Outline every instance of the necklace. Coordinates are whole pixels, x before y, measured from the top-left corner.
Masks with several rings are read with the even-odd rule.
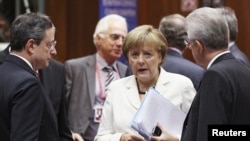
[[[143,95],[147,92],[143,91],[145,92],[141,91],[140,92],[139,86],[137,80],[136,78],[137,88],[140,95]]]
[[[138,90],[139,94],[145,95],[144,94],[146,93],[141,91],[140,91],[138,87]]]

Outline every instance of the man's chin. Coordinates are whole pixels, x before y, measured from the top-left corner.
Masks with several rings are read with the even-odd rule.
[[[119,54],[115,54],[114,57],[118,59],[119,58],[123,55]]]

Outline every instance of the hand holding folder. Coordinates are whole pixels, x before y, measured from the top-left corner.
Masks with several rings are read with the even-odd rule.
[[[185,113],[179,110],[177,106],[176,106],[170,102],[163,96],[157,91],[153,88],[149,88],[140,106],[131,123],[131,127],[133,128],[146,139],[149,140],[152,135],[152,133],[158,122],[164,126],[166,128],[173,134],[179,137],[180,137],[182,130],[183,123],[185,119],[186,115]]]

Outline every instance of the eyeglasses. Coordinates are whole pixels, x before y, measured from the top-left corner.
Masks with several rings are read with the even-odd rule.
[[[126,38],[122,35],[113,33],[114,34],[110,34],[102,33],[103,34],[109,35],[108,36],[113,42],[114,40],[114,42],[119,40],[120,39],[121,39],[123,43],[124,39]]]
[[[191,43],[189,42],[192,42],[188,39],[184,39],[184,43],[186,47],[189,47]]]
[[[196,40],[192,40],[187,38],[185,40],[184,38],[184,43],[187,48],[190,48],[191,47],[191,43]]]
[[[109,37],[114,41],[119,40],[121,38],[123,42],[125,38],[123,35],[115,34],[110,34]]]
[[[51,50],[55,49],[55,47],[57,43],[58,42],[54,40],[54,41],[49,42],[47,43],[47,47]]]

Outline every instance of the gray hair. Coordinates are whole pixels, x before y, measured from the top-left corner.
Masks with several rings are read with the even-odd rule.
[[[238,31],[238,25],[237,18],[235,14],[234,10],[229,7],[219,7],[221,8],[216,8],[219,10],[226,20],[229,28],[229,32],[230,38],[231,41],[235,41],[237,39]]]
[[[101,35],[107,31],[108,31],[109,26],[111,22],[121,22],[121,23],[127,30],[127,22],[125,18],[119,15],[115,14],[111,14],[109,15],[108,15],[100,19],[97,24],[95,30],[94,35],[93,33],[94,44],[96,44],[95,39],[97,35]]]
[[[228,47],[229,37],[228,25],[227,25],[226,21],[222,16],[220,12],[214,8],[204,7],[197,9],[190,13],[186,18],[187,26],[187,30],[188,36],[190,40],[198,40],[202,42],[207,48],[210,48],[215,50],[219,49],[226,48]]]
[[[159,25],[159,29],[163,34],[167,40],[169,46],[171,47],[175,47],[181,50],[184,50],[186,46],[185,47],[184,41],[187,37],[186,25],[185,21],[185,17],[179,14],[173,14],[166,16],[162,18]]]
[[[53,23],[52,22],[49,18],[49,17],[43,14],[39,13],[26,13],[22,15],[20,15],[16,18],[12,24],[10,31],[10,45],[12,50],[20,51],[21,50],[25,47],[26,42],[30,39],[34,39],[38,46],[45,36],[45,32],[46,30],[51,28],[55,28]]]

